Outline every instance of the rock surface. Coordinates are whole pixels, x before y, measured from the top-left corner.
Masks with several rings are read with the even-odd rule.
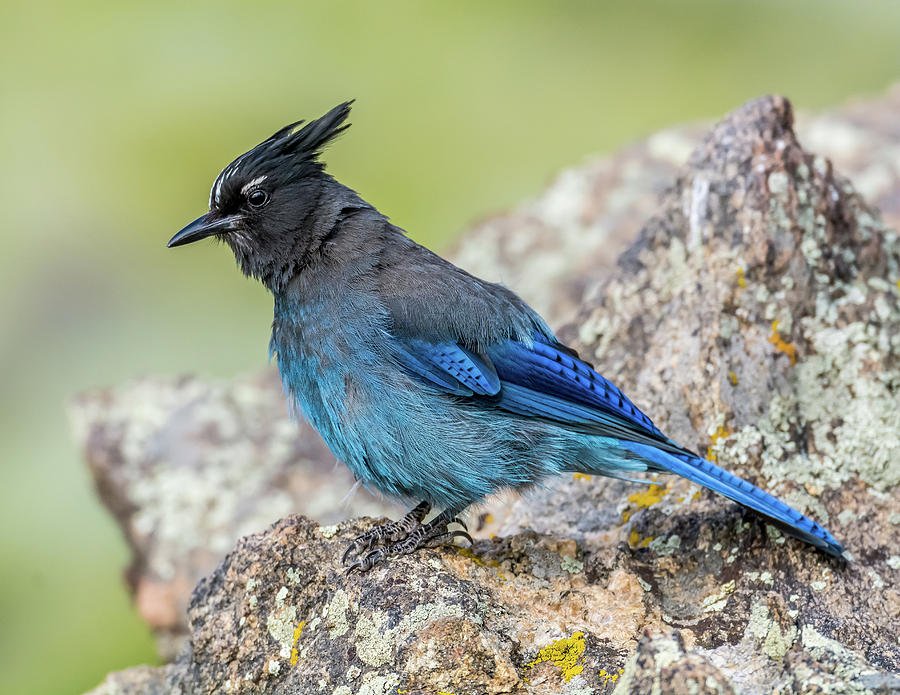
[[[524,203],[509,214],[486,220],[465,234],[453,250],[454,259],[463,267],[481,277],[505,283],[517,291],[556,327],[574,320],[587,292],[609,275],[620,255],[631,245],[647,219],[657,212],[660,194],[668,189],[708,128],[694,124],[669,128],[608,156],[589,158],[583,165],[562,172],[538,198]],[[857,190],[881,212],[888,227],[900,229],[900,87],[900,83],[877,99],[857,100],[839,108],[816,114],[799,114],[797,128],[808,150],[829,157],[836,169],[852,180]]]
[[[396,510],[362,489],[350,494],[354,479],[344,465],[339,465],[316,433],[307,425],[289,419],[277,374],[271,372],[226,383],[211,383],[188,377],[143,379],[115,388],[80,393],[70,409],[73,430],[83,449],[101,499],[115,516],[134,555],[126,576],[140,614],[154,630],[161,655],[170,660],[182,649],[187,632],[185,616],[191,589],[216,566],[239,537],[263,528],[277,519],[298,511],[326,523],[357,515],[384,515]]]
[[[564,174],[543,198],[504,221],[488,223],[460,246],[457,257],[470,258],[481,238],[497,276],[532,300],[540,287],[551,319],[574,316],[563,335],[674,437],[824,521],[857,559],[848,565],[817,553],[728,502],[680,480],[662,479],[649,488],[598,478],[560,480],[506,505],[491,505],[497,537],[477,539],[474,548],[432,550],[345,578],[337,561],[348,539],[372,522],[354,521],[323,527],[304,517],[289,517],[243,540],[193,593],[188,614],[190,642],[171,667],[109,678],[95,693],[185,693],[572,693],[830,693],[900,692],[900,382],[900,248],[896,237],[825,158],[805,153],[794,136],[790,105],[777,97],[750,102],[720,123],[699,145],[629,250],[613,266],[609,249],[620,249],[669,171],[651,152],[682,152],[690,138],[681,130],[620,155],[615,166],[588,165],[581,183]],[[121,414],[110,427],[101,396],[83,401],[95,410],[76,418],[108,504],[115,510],[142,559],[157,554],[176,576],[191,577],[220,545],[203,539],[206,528],[184,545],[157,537],[158,529],[182,522],[153,508],[170,495],[165,485],[141,480],[167,419],[165,403],[143,426]],[[867,189],[890,213],[898,200],[900,133],[891,118],[822,116],[829,133],[845,129],[857,150],[872,142]],[[199,461],[244,441],[239,420],[223,443],[203,428],[168,443],[169,456]],[[278,489],[278,476],[268,473],[255,490],[229,492],[228,512],[213,531],[223,539],[260,519],[249,512],[234,523],[227,518],[255,495]],[[279,446],[251,437],[258,447],[296,446],[286,433]],[[895,114],[900,95],[896,90],[883,100]],[[136,445],[117,433],[134,426]],[[184,447],[210,444],[203,456]],[[204,481],[212,467],[190,473]],[[536,268],[533,256],[555,262]]]

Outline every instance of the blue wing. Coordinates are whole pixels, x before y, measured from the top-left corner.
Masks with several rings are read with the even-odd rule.
[[[532,344],[510,340],[490,346],[484,353],[478,353],[453,342],[436,343],[419,339],[406,338],[397,341],[397,358],[405,368],[451,395],[466,397],[492,397],[489,404],[519,415],[546,419],[596,434],[640,442],[680,453],[686,451],[672,442],[616,387],[578,358],[574,352],[549,338],[537,333]]]
[[[591,422],[618,423],[646,434],[665,440],[664,434],[622,392],[583,361],[570,349],[541,336],[529,345],[516,341],[509,341],[492,347],[488,352],[502,383],[517,386],[501,399],[501,404],[522,413],[551,418],[574,424]]]
[[[459,396],[490,396],[498,394],[501,387],[499,377],[490,360],[454,342],[435,343],[418,339],[408,338],[397,342],[396,356],[399,362],[410,371],[434,385],[451,394]]]
[[[489,347],[484,354],[474,352],[455,343],[439,343],[410,339],[400,341],[399,360],[407,369],[452,395],[481,399],[485,406],[498,408],[524,416],[545,419],[586,433],[617,439],[623,454],[634,456],[645,462],[650,469],[674,473],[713,490],[768,517],[787,531],[836,556],[843,556],[844,549],[827,530],[771,495],[708,461],[703,460],[666,437],[621,391],[577,357],[575,353],[548,337],[536,335],[533,342],[506,341]],[[608,475],[613,474],[607,466],[596,471]]]

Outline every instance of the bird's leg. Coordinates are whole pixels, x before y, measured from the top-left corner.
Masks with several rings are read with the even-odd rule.
[[[471,544],[472,540],[463,521],[456,516],[459,510],[445,510],[425,525],[420,524],[402,538],[372,549],[359,558],[346,569],[348,574],[354,571],[366,572],[376,564],[389,556],[409,554],[419,549],[438,546],[457,537],[465,538]],[[457,529],[451,530],[447,527],[453,522],[462,526],[462,530]]]
[[[353,553],[361,553],[369,550],[375,545],[380,545],[397,542],[405,538],[412,532],[421,527],[422,521],[427,515],[431,509],[431,505],[426,501],[422,501],[399,520],[377,526],[358,536],[348,545],[342,557],[342,564],[346,565],[348,557]]]

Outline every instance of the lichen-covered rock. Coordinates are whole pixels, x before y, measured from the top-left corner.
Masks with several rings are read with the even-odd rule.
[[[346,576],[338,560],[349,540],[371,524],[354,521],[324,528],[303,517],[288,517],[262,533],[243,538],[221,566],[196,588],[189,613],[191,646],[167,676],[171,693],[436,693],[587,692],[590,684],[615,685],[642,626],[652,621],[638,577],[618,568],[598,582],[584,575],[578,546],[570,539],[525,533],[506,539],[480,540],[474,548],[430,550],[379,566],[367,574]]]
[[[647,219],[658,210],[658,196],[667,189],[707,129],[695,124],[669,128],[605,157],[592,157],[579,167],[563,171],[536,199],[527,201],[511,212],[481,222],[461,238],[453,250],[454,260],[476,275],[511,286],[556,326],[574,319],[587,293],[610,274],[618,257],[631,245]],[[827,157],[874,207],[880,210],[888,227],[900,229],[900,91],[900,83],[876,99],[859,100],[826,112],[799,115],[798,131],[809,150]]]
[[[614,267],[616,259],[633,241],[642,225],[657,207],[659,197],[672,182],[679,166],[684,163],[704,129],[696,126],[681,126],[660,133],[608,156],[591,158],[579,167],[563,171],[536,199],[525,202],[512,212],[483,221],[465,234],[452,250],[454,261],[476,275],[490,280],[502,282],[520,293],[537,311],[557,325],[572,320],[580,307],[585,292]]]
[[[630,658],[612,695],[735,695],[728,678],[705,658],[697,653],[688,654],[682,637],[678,631],[658,634],[647,631],[638,644],[635,652]]]
[[[821,692],[890,692],[900,687],[900,678],[871,664],[862,654],[825,635],[835,625],[812,611],[794,611],[766,577],[737,588],[734,581],[713,589],[698,606],[706,616],[673,630],[653,588],[641,576],[646,567],[622,544],[600,571],[584,562],[589,551],[568,538],[526,532],[512,537],[478,540],[473,548],[428,550],[381,565],[365,575],[344,575],[338,559],[349,540],[372,524],[355,520],[324,528],[303,517],[287,517],[261,533],[243,538],[219,568],[196,587],[188,615],[191,631],[190,647],[167,669],[127,672],[94,693],[197,695],[204,693],[327,693],[371,695],[617,693],[707,694]],[[147,689],[115,690],[113,684],[143,681]],[[738,593],[750,606],[744,614],[740,601],[725,606]],[[710,643],[697,638],[706,630]],[[683,589],[680,600],[693,601]]]
[[[382,515],[391,508],[361,489],[344,501],[353,486],[352,474],[338,463],[312,428],[289,418],[277,375],[271,372],[226,383],[207,382],[192,377],[140,379],[116,388],[81,393],[70,408],[73,430],[83,449],[102,500],[114,514],[134,554],[127,576],[141,614],[154,630],[162,656],[173,658],[183,646],[187,605],[192,587],[217,564],[237,539],[297,510],[326,523],[357,514]]]
[[[174,693],[323,693],[331,695],[466,693],[900,693],[900,420],[900,244],[893,233],[826,159],[804,152],[794,135],[790,105],[780,97],[752,101],[718,124],[695,151],[636,242],[606,274],[582,268],[580,281],[555,285],[562,298],[582,293],[575,320],[562,333],[674,437],[825,522],[857,559],[850,564],[826,557],[730,503],[682,480],[661,478],[648,487],[582,475],[557,480],[510,503],[488,505],[487,526],[497,537],[477,539],[473,548],[429,550],[377,567],[368,574],[344,576],[338,561],[346,542],[373,522],[354,521],[324,528],[303,517],[289,517],[241,541],[215,572],[196,587],[188,613],[191,643],[166,672],[142,672]],[[586,199],[574,194],[556,201],[559,211]],[[593,251],[589,224],[580,231]],[[561,298],[554,311],[576,306]],[[141,487],[136,478],[117,489]]]
[[[862,655],[871,666],[900,670],[900,585],[897,537],[900,519],[900,247],[896,237],[825,159],[804,153],[793,132],[790,105],[780,98],[766,98],[746,105],[719,124],[699,147],[635,245],[620,259],[618,271],[597,290],[567,334],[658,421],[664,431],[827,523],[859,562],[846,567],[825,562],[728,503],[681,480],[661,480],[649,490],[628,495],[625,483],[571,479],[550,486],[514,503],[499,528],[505,535],[523,528],[556,533],[563,527],[591,548],[627,537],[633,569],[643,578],[666,623],[680,630],[690,644],[713,651],[746,639],[748,628],[766,637],[754,652],[781,658],[810,630]],[[759,596],[768,592],[779,598],[778,608],[760,608]],[[598,555],[586,560],[586,572],[609,564]],[[768,667],[773,684],[787,676]]]
[[[109,674],[103,683],[86,695],[169,695],[168,678],[175,674],[175,666],[156,668],[145,666],[140,666],[122,671]]]

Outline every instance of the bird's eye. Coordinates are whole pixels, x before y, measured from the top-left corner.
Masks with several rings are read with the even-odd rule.
[[[256,189],[249,193],[247,200],[250,206],[257,208],[261,208],[268,202],[269,198],[268,193],[260,189]]]

